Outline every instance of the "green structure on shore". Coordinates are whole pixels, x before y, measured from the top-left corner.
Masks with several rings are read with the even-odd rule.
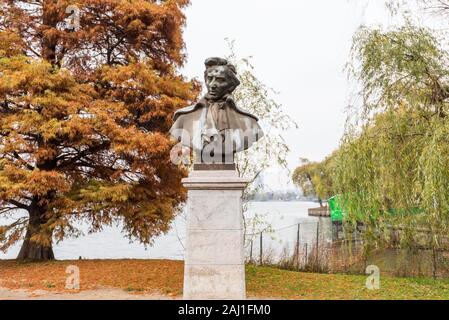
[[[336,196],[332,197],[328,200],[330,213],[331,217],[331,220],[333,223],[338,222],[340,223],[343,222],[343,212],[341,204],[341,197],[339,196]]]

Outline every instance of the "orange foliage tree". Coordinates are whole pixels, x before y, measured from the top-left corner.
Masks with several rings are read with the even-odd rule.
[[[184,170],[172,164],[169,157],[172,144],[168,135],[173,112],[195,100],[199,91],[198,83],[183,78],[177,71],[184,63],[182,29],[185,23],[183,8],[189,4],[189,0],[81,0],[73,1],[51,0],[16,1],[0,0],[0,216],[11,218],[9,225],[0,227],[0,250],[5,251],[13,244],[24,239],[18,259],[48,260],[54,258],[52,243],[82,233],[75,227],[78,221],[90,222],[90,232],[100,231],[102,227],[120,221],[129,238],[149,245],[155,236],[167,231],[177,209],[186,197],[180,181],[185,174]],[[75,13],[79,18],[68,23]],[[22,216],[17,211],[28,212]]]

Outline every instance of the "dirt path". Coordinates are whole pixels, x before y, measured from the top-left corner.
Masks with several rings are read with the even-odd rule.
[[[79,292],[75,293],[57,292],[51,292],[43,290],[30,291],[22,290],[11,290],[3,288],[0,288],[0,300],[174,300],[182,298],[180,297],[171,297],[158,294],[134,294],[118,289],[99,289]]]

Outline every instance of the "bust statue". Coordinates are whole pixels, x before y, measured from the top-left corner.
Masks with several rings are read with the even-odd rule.
[[[206,70],[204,75],[208,93],[194,105],[178,110],[174,116],[174,123],[170,131],[172,136],[181,142],[183,146],[188,147],[195,152],[195,162],[205,164],[232,164],[234,160],[234,153],[249,149],[254,142],[262,138],[264,134],[258,123],[257,117],[239,108],[236,104],[232,94],[240,84],[235,67],[226,60],[221,58],[210,58],[205,61]]]

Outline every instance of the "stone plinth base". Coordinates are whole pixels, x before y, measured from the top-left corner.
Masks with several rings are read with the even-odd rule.
[[[202,171],[193,171],[189,177],[183,180],[183,184],[188,190],[188,198],[187,207],[188,213],[184,281],[184,299],[191,300],[203,300],[228,299],[239,300],[246,299],[244,253],[243,245],[244,233],[242,211],[242,193],[248,183],[246,179],[239,178],[235,170],[212,171],[206,170]]]

